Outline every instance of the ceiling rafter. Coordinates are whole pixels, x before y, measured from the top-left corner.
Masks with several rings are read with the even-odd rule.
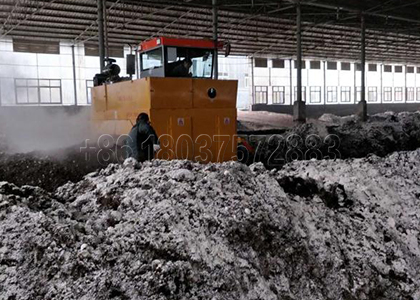
[[[416,17],[420,11],[420,0],[407,0],[403,2],[396,0],[381,1],[377,0],[301,0],[303,13],[302,35],[304,56],[308,58],[322,58],[358,60],[360,49],[360,26],[359,15],[363,11],[367,20],[367,54],[369,60],[420,63],[420,22]],[[296,42],[295,35],[295,0],[219,0],[219,27],[220,39],[229,41],[232,46],[232,54],[294,58]],[[107,24],[110,44],[120,45],[130,43],[137,43],[153,36],[162,35],[201,38],[212,38],[211,0],[176,1],[172,0],[107,0],[108,17]],[[6,36],[32,39],[67,40],[77,44],[97,40],[97,25],[96,0],[0,0],[0,23],[2,36]]]

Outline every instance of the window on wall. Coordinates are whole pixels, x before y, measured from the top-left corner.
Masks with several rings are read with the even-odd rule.
[[[273,59],[272,62],[273,68],[285,68],[285,61],[282,59]]]
[[[408,87],[407,90],[407,101],[415,101],[414,88],[415,87]]]
[[[384,87],[383,101],[386,102],[391,102],[392,100],[392,87]]]
[[[384,65],[384,72],[391,73],[392,71],[392,66],[390,65]]]
[[[356,101],[359,101],[357,102],[361,101],[361,87],[356,87],[356,92],[355,90],[356,96]]]
[[[306,69],[306,61],[304,60],[302,60],[302,69]],[[297,69],[297,62],[295,59],[294,64],[294,68]]]
[[[361,65],[362,64],[359,63],[355,64],[356,71],[361,71],[362,67],[361,69]]]
[[[420,67],[417,67],[416,70],[417,73],[420,73]]]
[[[415,71],[413,66],[408,66],[406,70],[407,70],[407,73],[414,73],[414,71]]]
[[[124,58],[124,47],[122,46],[110,46],[109,49],[109,57],[113,57]]]
[[[337,62],[327,62],[327,69],[330,70],[337,70]]]
[[[311,61],[310,64],[310,69],[321,69],[321,62],[319,61]]]
[[[91,91],[94,85],[94,84],[93,80],[86,80],[86,89],[87,103],[90,104],[92,103],[92,98]]]
[[[85,51],[85,55],[88,56],[99,56],[99,48],[98,44],[96,44],[88,43],[84,45]],[[122,46],[109,46],[109,57],[114,57],[123,58],[124,56],[124,47]]]
[[[420,88],[417,88],[416,91],[417,96],[416,94],[416,100],[419,101],[420,101]]]
[[[304,86],[302,86],[302,101],[306,102],[306,87]],[[294,98],[296,102],[297,100],[297,87],[294,87]]]
[[[59,42],[54,42],[39,40],[31,40],[13,39],[13,51],[16,52],[40,53],[49,54],[60,54],[60,47]]]
[[[255,58],[255,67],[263,68],[267,68],[268,65],[267,60],[266,58]]]
[[[341,65],[341,70],[346,71],[350,71],[351,69],[351,64],[347,62],[342,62]]]
[[[273,86],[272,88],[273,104],[285,104],[285,87],[279,86]]]
[[[368,102],[377,102],[377,87],[368,87]]]
[[[395,73],[402,73],[403,71],[403,67],[401,66],[395,66]]]
[[[266,86],[255,86],[255,103],[258,104],[267,104],[268,100],[268,87]]]
[[[376,72],[377,70],[377,64],[369,64],[368,67],[368,71],[372,72]]]
[[[395,101],[403,101],[403,88],[401,87],[395,87]]]
[[[337,101],[337,87],[330,86],[328,87],[327,88],[327,102],[330,103],[336,103]]]
[[[321,87],[310,87],[310,103],[321,103]]]
[[[61,80],[59,79],[15,79],[15,86],[16,104],[60,104],[62,103]]]
[[[351,102],[351,87],[341,87],[341,102],[342,102],[346,103]]]

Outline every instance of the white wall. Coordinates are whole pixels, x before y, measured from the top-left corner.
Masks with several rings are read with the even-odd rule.
[[[71,42],[64,41],[60,42],[60,54],[42,54],[13,52],[13,47],[12,38],[0,39],[0,103],[4,106],[9,106],[16,105],[16,96],[15,79],[57,79],[61,80],[61,91],[62,105],[75,105]],[[249,61],[246,57],[227,57],[219,56],[219,79],[234,79],[238,80],[238,97],[237,102],[238,108],[249,108],[250,102],[250,84],[246,79],[248,75]],[[75,47],[76,75],[77,105],[88,105],[88,94],[87,81],[92,81],[95,74],[99,72],[99,57],[89,56],[85,56],[84,46],[81,44]],[[121,68],[120,76],[126,76],[126,63],[125,58],[116,58],[118,64]],[[127,46],[124,50],[124,56],[130,52]]]
[[[248,109],[250,104],[250,85],[247,80],[249,67],[249,61],[247,57],[233,56],[226,57],[222,56],[218,56],[218,61],[219,79],[231,79],[238,80],[238,86],[237,107],[240,109]]]
[[[361,76],[361,72],[356,70],[356,63],[350,63],[351,70],[341,70],[341,62],[337,62],[337,70],[328,70],[326,61],[321,61],[321,69],[310,69],[310,60],[305,60],[306,64],[305,69],[302,70],[302,80],[303,90],[306,90],[306,99],[307,104],[353,104],[358,102],[356,96],[360,98]],[[384,87],[392,87],[392,101],[389,103],[400,103],[405,101],[410,102],[409,98],[406,91],[414,91],[414,98],[411,102],[415,101],[420,103],[420,77],[417,71],[417,66],[410,65],[415,68],[414,73],[407,73],[407,66],[403,66],[403,73],[395,73],[395,67],[398,64],[391,64],[392,68],[392,73],[384,72],[384,63],[374,62],[370,62],[366,64],[366,101],[373,103],[382,103],[384,96]],[[294,66],[294,61],[286,59],[284,68],[273,68],[272,60],[268,58],[268,66],[263,68],[254,67],[254,82],[255,86],[264,86],[268,87],[268,104],[273,104],[273,86],[279,86],[284,87],[285,93],[285,105],[289,105],[295,101],[295,90],[297,82],[297,71]],[[311,87],[321,87],[321,103],[311,103],[310,99],[311,93]],[[337,94],[337,103],[330,103],[326,102],[328,87],[336,88]],[[343,102],[341,90],[350,87],[350,102]],[[395,96],[395,88],[399,87],[403,88],[403,101],[396,101]],[[292,88],[293,94],[290,98],[290,66],[292,69]],[[377,64],[377,71],[369,71],[369,64]],[[252,73],[252,61],[249,57],[249,69],[248,73],[250,77]],[[250,95],[252,95],[252,87],[250,87]],[[251,83],[253,78],[247,78]],[[250,100],[252,103],[252,96]]]
[[[60,46],[60,54],[42,54],[14,52],[11,38],[0,39],[0,96],[1,106],[16,105],[16,96],[15,79],[52,79],[61,80],[61,95],[62,105],[75,105],[73,81],[72,56],[71,42],[61,41]],[[337,95],[337,103],[347,104],[341,100],[341,88],[351,87],[351,103],[357,103],[356,96],[356,89],[361,86],[360,80],[361,72],[355,70],[356,65],[352,62],[350,71],[341,70],[341,63],[337,62],[337,70],[328,70],[325,62],[321,60],[321,69],[310,69],[310,60],[306,60],[306,68],[302,70],[302,84],[306,88],[305,95],[308,104],[315,104],[310,101],[311,87],[321,87],[321,104],[336,104],[326,102],[328,87],[336,87]],[[395,99],[395,88],[402,87],[404,102],[406,98],[406,91],[414,89],[414,101],[420,101],[420,84],[416,65],[414,73],[406,73],[406,66],[403,66],[403,73],[395,73],[395,65],[392,65],[392,73],[384,72],[384,63],[377,63],[377,72],[368,71],[368,65],[366,65],[366,99],[369,100],[369,87],[376,88],[376,103],[383,101],[385,87],[392,87],[392,102],[399,103]],[[297,72],[293,60],[285,59],[285,68],[273,68],[272,59],[268,59],[268,68],[260,68],[254,67],[254,86],[267,86],[268,94],[267,98],[268,104],[273,104],[273,87],[284,87],[285,105],[291,105],[295,99],[295,92]],[[237,107],[241,109],[248,109],[252,103],[252,60],[246,57],[232,56],[227,58],[219,55],[219,79],[238,79],[238,92]],[[88,95],[87,81],[91,82],[95,74],[99,72],[99,57],[85,56],[83,45],[75,46],[77,105],[88,105]],[[126,76],[125,71],[126,65],[125,58],[117,58],[117,63],[121,68],[121,76]],[[124,50],[124,55],[130,53],[127,46]],[[290,79],[290,68],[292,68],[292,76]],[[289,87],[292,80],[292,89]]]
[[[75,105],[71,42],[60,41],[60,54],[44,54],[13,52],[13,44],[10,38],[0,40],[0,97],[1,105],[5,106],[16,105],[16,98],[15,79],[56,79],[61,80],[61,93],[62,105]],[[85,56],[83,44],[75,46],[76,76],[77,105],[87,105],[87,81],[93,80],[94,75],[99,72],[99,57],[89,56]],[[125,76],[125,58],[117,58],[117,63],[121,68],[121,76]],[[124,55],[129,53],[129,47],[124,48]],[[44,103],[41,105],[49,105]]]

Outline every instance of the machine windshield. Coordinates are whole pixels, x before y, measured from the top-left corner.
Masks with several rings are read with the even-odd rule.
[[[158,48],[141,54],[141,62],[142,70],[146,70],[156,68],[162,67],[163,63],[163,61],[162,48]]]
[[[209,49],[198,49],[175,47],[167,47],[167,59],[168,63],[167,68],[167,77],[182,77],[205,78],[211,78],[212,74],[213,58],[213,50]]]

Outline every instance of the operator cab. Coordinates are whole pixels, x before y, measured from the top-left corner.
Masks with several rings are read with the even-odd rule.
[[[183,39],[163,37],[159,37],[144,42],[140,44],[140,77],[181,77],[204,78],[213,78],[213,69],[215,46],[215,42],[211,40]],[[222,48],[224,43],[218,43],[218,48]]]

